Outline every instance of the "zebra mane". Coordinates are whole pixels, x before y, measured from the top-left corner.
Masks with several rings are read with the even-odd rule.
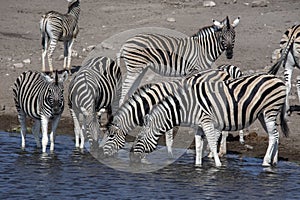
[[[214,25],[210,25],[212,26],[208,26],[200,28],[198,32],[191,36],[192,37],[198,37],[202,35],[201,33],[205,32],[204,31],[213,29],[214,31],[218,30],[214,28]]]

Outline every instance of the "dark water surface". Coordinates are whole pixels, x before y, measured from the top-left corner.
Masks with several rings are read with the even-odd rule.
[[[0,137],[0,199],[134,199],[138,198],[143,199],[258,199],[300,199],[300,166],[295,163],[280,161],[277,168],[265,168],[261,167],[262,160],[254,158],[240,158],[236,155],[228,155],[222,159],[223,168],[215,168],[213,160],[205,159],[202,167],[194,167],[194,154],[186,154],[174,163],[158,171],[146,173],[132,173],[119,171],[108,167],[94,158],[86,151],[82,153],[74,149],[73,137],[65,135],[58,135],[56,139],[55,153],[44,156],[35,147],[35,142],[32,135],[27,135],[26,151],[20,151],[20,134],[11,134],[1,132]]]

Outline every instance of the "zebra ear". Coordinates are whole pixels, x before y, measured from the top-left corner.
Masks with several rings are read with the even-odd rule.
[[[68,78],[68,73],[66,70],[61,76],[59,79],[59,82],[65,82]]]
[[[234,28],[239,24],[240,18],[241,17],[236,18],[232,23],[232,27]]]
[[[46,81],[48,82],[52,82],[53,80],[49,75],[42,73],[41,74]]]
[[[223,28],[224,24],[218,21],[213,19],[213,23],[214,25],[217,29],[218,30]]]

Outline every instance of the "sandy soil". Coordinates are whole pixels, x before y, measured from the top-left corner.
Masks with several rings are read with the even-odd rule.
[[[234,50],[234,57],[231,61],[222,56],[215,64],[230,63],[238,66],[244,71],[251,71],[263,70],[265,66],[271,65],[270,61],[272,52],[279,47],[279,42],[284,31],[295,23],[299,23],[300,17],[300,0],[272,0],[264,7],[251,7],[251,1],[233,0],[224,0],[216,1],[217,5],[211,8],[203,7],[203,1],[195,0],[134,0],[112,1],[105,0],[99,1],[95,0],[81,1],[80,32],[73,46],[80,56],[72,59],[72,66],[80,66],[84,59],[89,55],[89,51],[84,51],[89,45],[96,45],[116,34],[127,30],[146,27],[162,27],[178,31],[188,35],[195,34],[199,28],[212,24],[211,19],[221,20],[228,15],[231,20],[239,16],[242,18],[236,30],[236,42]],[[18,125],[16,112],[13,102],[11,86],[20,73],[28,69],[41,70],[41,42],[39,28],[39,22],[41,15],[50,10],[54,10],[65,13],[67,8],[67,1],[55,0],[51,1],[41,0],[13,0],[7,1],[1,0],[0,15],[0,79],[1,83],[0,98],[0,130],[10,130]],[[260,157],[264,155],[268,140],[260,125],[255,123],[249,129],[249,133],[245,142],[254,149],[239,144],[234,132],[228,143],[228,150],[239,154]],[[289,139],[281,136],[279,150],[280,158],[286,160],[300,161],[300,132],[298,128],[299,115],[295,111],[289,119],[289,126],[291,131]],[[58,133],[73,134],[73,124],[67,107],[59,127]],[[54,67],[60,70],[63,62],[57,59],[63,52],[62,45],[60,42],[54,54]],[[32,61],[20,68],[14,67],[14,64],[19,63],[28,58]],[[292,90],[291,105],[299,104],[296,98],[296,90]],[[176,22],[169,22],[166,18],[174,18]],[[111,51],[118,52],[117,48],[110,48]],[[295,74],[300,73],[295,69]]]

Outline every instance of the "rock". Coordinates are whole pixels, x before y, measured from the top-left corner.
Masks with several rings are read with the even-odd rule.
[[[22,63],[16,63],[12,65],[16,68],[23,68],[24,66],[24,64]]]
[[[271,63],[275,63],[280,59],[281,55],[280,50],[282,49],[278,48],[280,49],[275,49],[272,54],[271,59]]]
[[[57,59],[59,61],[65,60],[64,59],[64,55],[60,55]]]
[[[31,59],[27,58],[29,59],[24,59],[23,62],[25,64],[30,64],[31,63]]]
[[[267,7],[268,5],[268,1],[266,0],[255,0],[257,1],[253,1],[251,4],[252,7]]]
[[[203,6],[206,7],[215,7],[216,5],[216,3],[212,1],[203,1]]]
[[[166,19],[168,20],[166,21],[171,22],[176,22],[175,18],[170,17]]]
[[[86,51],[90,52],[91,51],[95,48],[95,45],[91,45],[87,47],[86,50]]]
[[[79,56],[78,52],[76,50],[72,50],[71,57],[76,58],[80,57]]]
[[[101,44],[102,48],[111,50],[115,50],[114,49],[113,45],[108,43],[102,42]]]

